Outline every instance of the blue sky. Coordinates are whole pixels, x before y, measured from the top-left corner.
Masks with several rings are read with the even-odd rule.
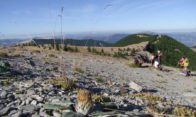
[[[61,12],[61,7],[64,7],[63,14],[63,33],[86,32],[94,32],[98,31],[105,32],[118,32],[141,31],[185,31],[196,30],[196,0],[0,0],[0,38],[5,38],[11,36],[22,35],[45,34],[55,32],[60,32],[60,17],[58,16]]]

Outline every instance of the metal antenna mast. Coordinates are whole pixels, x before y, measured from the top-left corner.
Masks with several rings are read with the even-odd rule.
[[[63,13],[64,7],[61,7],[61,14],[57,15],[60,17],[61,31],[61,43],[60,47],[64,48],[63,47],[64,45],[64,41],[63,30],[62,21],[63,17]],[[65,75],[62,65],[63,61],[62,58],[63,60],[63,54],[61,52],[62,56],[62,57],[60,61],[60,65],[62,70],[62,75]],[[63,64],[63,66],[64,66],[64,65]]]
[[[62,25],[63,13],[64,7],[61,7],[61,14],[57,15],[60,17],[61,27],[61,34],[62,42],[60,43],[64,44],[64,40],[63,31],[62,32],[63,28]]]

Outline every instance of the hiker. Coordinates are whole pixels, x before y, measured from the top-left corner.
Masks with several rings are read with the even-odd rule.
[[[154,59],[154,64],[153,62],[154,67],[160,69],[161,70],[162,69],[161,66],[161,58],[162,54],[160,50],[159,51],[158,49],[157,54]]]
[[[182,73],[183,75],[188,76],[190,75],[190,71],[188,70],[189,62],[188,58],[186,57],[181,57],[181,58],[178,62],[178,63],[182,69]]]

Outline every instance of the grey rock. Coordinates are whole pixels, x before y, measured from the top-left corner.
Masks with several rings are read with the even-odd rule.
[[[40,96],[38,95],[34,95],[31,97],[39,102],[42,102],[43,100],[44,99]]]
[[[17,112],[11,115],[11,117],[21,117],[19,116],[23,113],[20,111]]]
[[[9,100],[10,101],[14,101],[15,100],[15,96],[13,94],[9,93],[7,96],[7,97]]]
[[[7,107],[10,107],[16,105],[16,102],[9,102],[11,103],[7,104]]]
[[[1,98],[3,99],[7,98],[8,93],[6,92],[8,91],[3,90],[0,95]]]
[[[84,116],[78,113],[68,110],[62,112],[62,117],[84,117]]]
[[[61,117],[61,114],[59,112],[53,111],[53,116],[56,117]]]
[[[0,110],[0,116],[4,116],[9,114],[11,112],[9,111],[16,110],[16,108],[10,107],[5,107],[4,109]]]
[[[31,98],[27,98],[25,101],[26,106],[28,103],[29,105],[32,100]]]
[[[34,112],[39,110],[39,107],[38,107],[34,105],[26,105],[22,107],[23,111],[26,112],[30,113],[34,113]]]
[[[37,101],[36,100],[32,100],[34,101],[31,101],[32,106],[33,105],[37,105]]]
[[[183,94],[185,97],[190,97],[195,98],[196,97],[196,93],[191,92],[187,92]]]
[[[21,106],[25,105],[26,101],[22,101],[20,104]]]
[[[0,104],[0,110],[4,108],[4,104]]]
[[[7,114],[10,116],[18,112],[16,111],[18,110],[13,110],[9,112],[11,113]]]

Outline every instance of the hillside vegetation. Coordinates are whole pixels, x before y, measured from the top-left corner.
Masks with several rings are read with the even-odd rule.
[[[109,46],[112,45],[106,42],[97,40],[89,39],[80,40],[72,39],[65,39],[63,43],[61,39],[42,39],[36,38],[32,40],[37,44],[53,44],[55,42],[57,44],[65,43],[63,44],[68,45],[83,46]]]
[[[125,46],[133,44],[135,44],[143,42],[148,41],[149,43],[146,48],[146,50],[151,52],[156,53],[156,52],[158,49],[162,51],[163,55],[162,58],[162,62],[164,65],[176,67],[179,59],[182,56],[187,56],[190,62],[190,69],[192,70],[196,70],[196,52],[195,52],[191,49],[183,44],[170,37],[166,35],[158,35],[140,34],[133,34],[135,35],[130,35],[118,41],[115,45],[116,46]]]

